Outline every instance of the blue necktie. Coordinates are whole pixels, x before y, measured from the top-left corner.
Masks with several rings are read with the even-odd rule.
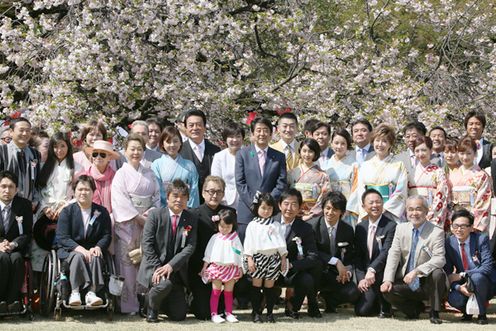
[[[413,230],[412,237],[412,242],[409,259],[408,264],[407,273],[408,273],[415,269],[415,257],[416,247],[418,243],[419,236],[419,232],[418,229],[414,228]],[[420,281],[418,277],[416,277],[409,285],[409,286],[412,291],[416,291],[420,286]]]

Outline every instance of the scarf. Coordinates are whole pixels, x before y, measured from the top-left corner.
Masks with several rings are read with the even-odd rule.
[[[97,168],[92,164],[85,174],[90,176],[94,178],[96,186],[92,201],[97,204],[104,206],[110,214],[112,213],[111,200],[111,186],[115,171],[108,165],[104,173],[100,173]]]

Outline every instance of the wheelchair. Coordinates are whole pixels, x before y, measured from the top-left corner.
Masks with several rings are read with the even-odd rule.
[[[108,253],[104,254],[105,267],[103,272],[105,284],[104,288],[97,293],[103,300],[103,304],[96,306],[89,306],[85,305],[75,306],[68,305],[68,297],[71,291],[69,281],[62,272],[62,263],[58,258],[55,250],[51,250],[45,260],[41,277],[40,288],[41,314],[48,317],[53,311],[53,316],[56,321],[62,320],[62,312],[63,308],[73,310],[99,310],[106,309],[108,320],[112,320],[116,305],[117,297],[111,294],[109,290],[109,286],[110,278],[116,274],[116,267],[112,256]]]
[[[23,283],[20,292],[20,301],[22,308],[17,312],[10,312],[0,313],[0,318],[6,317],[17,316],[26,316],[32,321],[34,320],[33,297],[33,275],[31,263],[28,257],[24,257],[24,264],[25,270]]]

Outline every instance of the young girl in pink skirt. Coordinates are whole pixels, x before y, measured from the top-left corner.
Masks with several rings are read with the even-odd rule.
[[[222,210],[219,214],[213,217],[213,221],[218,223],[218,232],[211,237],[206,248],[204,258],[204,264],[201,275],[204,280],[212,281],[212,289],[210,301],[211,319],[214,323],[222,323],[226,321],[232,323],[238,322],[237,318],[232,314],[233,304],[233,290],[235,283],[243,274],[242,267],[243,247],[239,238],[236,232],[237,226],[237,221],[235,212],[231,210]],[[224,285],[225,319],[218,314],[218,304],[222,289]]]

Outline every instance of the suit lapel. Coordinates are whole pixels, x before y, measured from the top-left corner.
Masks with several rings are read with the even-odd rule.
[[[261,170],[259,164],[259,160],[258,156],[257,151],[254,145],[253,144],[249,146],[249,151],[248,155],[249,159],[253,160],[253,162],[250,162],[251,166],[251,172],[247,172],[248,174],[252,174],[256,173],[258,176],[259,182],[259,186],[261,186],[262,181],[262,177]]]
[[[460,253],[458,241],[454,235],[452,235],[449,240],[450,245],[454,251],[456,260],[455,266],[457,270],[457,272],[460,272],[462,269],[463,271],[463,262],[461,257],[461,253]]]
[[[385,222],[384,217],[383,219],[382,215],[377,225],[377,227],[375,237],[373,241],[373,246],[372,259],[376,256],[375,253],[379,254],[379,247],[377,237],[381,237],[382,236],[384,232]]]
[[[98,217],[95,217],[94,221],[93,222],[90,221],[92,220],[94,216],[96,211],[95,209],[95,205],[93,204],[92,204],[90,216],[90,220],[89,220],[85,238],[90,238],[94,231],[95,230],[96,224]],[[92,222],[93,224],[91,224]]]
[[[175,243],[174,252],[177,252],[180,246],[182,239],[184,223],[185,222],[184,211],[183,211],[180,218],[176,228]]]
[[[320,219],[320,228],[321,242],[324,246],[329,248],[329,253],[330,251],[330,241],[328,229],[326,223],[325,218],[322,216]]]

